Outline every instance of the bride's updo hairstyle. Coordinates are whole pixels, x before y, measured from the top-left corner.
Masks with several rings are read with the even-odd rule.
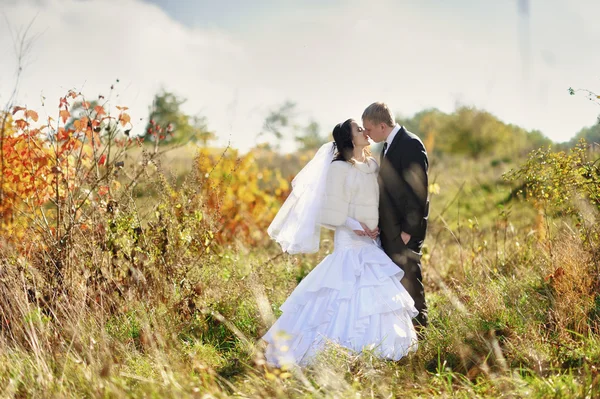
[[[352,130],[351,123],[355,120],[349,119],[344,122],[336,125],[333,130],[333,137],[337,153],[335,155],[333,161],[343,161],[352,162],[351,159],[353,154],[354,146],[352,139]]]

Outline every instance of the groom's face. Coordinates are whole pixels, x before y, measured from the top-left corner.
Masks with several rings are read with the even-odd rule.
[[[373,123],[367,119],[363,119],[363,125],[366,133],[370,139],[377,143],[381,142],[385,140],[384,133],[385,124],[382,123],[378,124]]]

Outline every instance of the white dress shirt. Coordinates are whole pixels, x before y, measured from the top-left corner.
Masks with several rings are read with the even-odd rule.
[[[384,155],[386,154],[390,147],[396,135],[400,129],[401,128],[399,124],[396,124],[395,126],[388,136],[385,142],[387,143],[387,147],[385,153],[384,151]]]

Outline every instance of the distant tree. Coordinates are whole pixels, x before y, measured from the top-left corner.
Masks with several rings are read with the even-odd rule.
[[[294,130],[298,128],[293,122],[296,117],[296,103],[290,101],[286,101],[276,109],[270,111],[264,121],[262,131],[257,135],[257,139],[261,139],[266,136],[272,136],[275,142],[271,147],[278,150],[281,146],[281,143],[287,135],[289,130]]]
[[[585,139],[586,142],[590,143],[595,143],[600,144],[600,120],[599,123],[592,126],[583,128],[567,143],[569,147],[573,147],[578,144],[581,139]]]
[[[419,136],[423,141],[428,152],[432,153],[439,147],[438,143],[443,143],[444,137],[440,136],[440,131],[447,121],[447,115],[440,111],[434,108],[423,110],[417,113],[413,117],[409,118],[398,115],[395,117],[396,122],[403,126],[411,132]]]
[[[191,119],[191,125],[193,129],[192,136],[197,144],[199,144],[204,147],[207,147],[208,142],[216,139],[216,134],[213,132],[208,130],[206,117],[202,116],[192,116]]]
[[[504,123],[490,113],[473,107],[460,107],[451,114],[447,114],[435,109],[424,110],[409,118],[398,115],[396,117],[397,122],[422,138],[428,151],[437,153],[460,154],[475,158],[486,155],[506,156],[525,153],[533,149],[551,145],[552,141],[536,130],[528,131],[515,125]]]
[[[536,149],[539,148],[546,146],[552,145],[554,143],[548,137],[544,136],[542,132],[539,130],[535,129],[527,133],[530,144],[531,142],[531,147]]]
[[[208,130],[206,117],[201,116],[192,116],[185,113],[181,110],[181,106],[188,100],[178,97],[174,93],[163,90],[155,95],[149,117],[144,136],[146,140],[154,141],[157,137],[170,143],[179,143],[194,142],[199,145],[206,146],[208,142],[216,138],[215,133]],[[163,130],[162,134],[156,132],[156,126],[160,126]]]
[[[275,109],[270,111],[264,121],[262,130],[257,136],[257,140],[269,136],[274,139],[274,143],[269,143],[269,147],[278,151],[281,147],[281,143],[285,140],[293,139],[298,145],[300,150],[310,150],[318,148],[328,140],[325,137],[321,136],[320,127],[316,121],[310,120],[306,126],[303,126],[297,122],[298,117],[296,103],[290,101],[286,101]]]
[[[397,123],[403,126],[408,130],[418,135],[422,138],[421,131],[421,121],[431,113],[437,111],[433,109],[427,109],[417,113],[411,117],[406,117],[400,114],[396,114],[395,119]]]
[[[302,129],[300,133],[296,135],[295,140],[300,146],[299,150],[303,151],[306,150],[314,150],[319,148],[323,144],[327,142],[327,138],[323,137],[320,132],[320,126],[316,121],[312,120],[307,126]]]

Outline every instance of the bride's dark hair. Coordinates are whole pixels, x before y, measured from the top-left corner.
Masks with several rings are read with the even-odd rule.
[[[333,130],[333,137],[337,153],[335,155],[333,161],[344,161],[354,163],[352,159],[354,149],[352,129],[351,123],[356,121],[353,119],[349,119],[344,122],[336,125]],[[368,156],[371,155],[370,149],[366,148],[364,153]]]
[[[336,125],[333,130],[333,137],[337,153],[334,157],[333,161],[346,161],[350,162],[353,154],[354,146],[352,139],[352,132],[351,123],[355,120],[349,119],[344,122]]]

